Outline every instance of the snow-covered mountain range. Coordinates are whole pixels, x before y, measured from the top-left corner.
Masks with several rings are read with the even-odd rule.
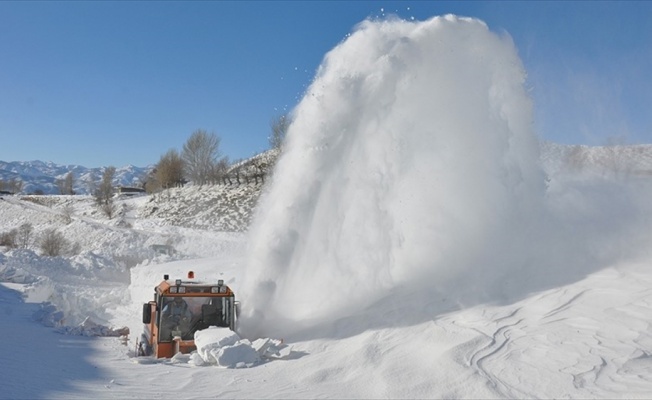
[[[561,169],[599,173],[613,173],[611,172],[651,175],[652,171],[652,144],[605,146],[566,145],[549,142],[541,142],[541,160],[544,170],[549,174],[557,172]],[[105,167],[92,168],[76,165],[63,165],[35,160],[37,161],[0,161],[0,181],[9,182],[13,180],[23,181],[23,194],[41,193],[46,194],[59,194],[58,180],[63,179],[72,171],[74,179],[74,189],[76,194],[90,194],[92,190],[101,180]],[[116,169],[114,186],[141,186],[144,178],[153,166],[140,167],[128,165]],[[256,169],[251,164],[262,163],[265,167],[274,163],[277,153],[267,152],[233,166],[232,169]]]
[[[23,183],[22,193],[27,194],[41,193],[46,194],[60,194],[57,180],[63,180],[69,172],[73,172],[74,191],[78,194],[90,194],[92,190],[101,180],[106,167],[89,168],[77,165],[62,165],[51,162],[36,161],[14,161],[10,162],[0,161],[0,181],[9,182],[16,179]],[[116,168],[114,186],[140,186],[144,176],[150,171],[152,167],[139,167],[131,165]]]

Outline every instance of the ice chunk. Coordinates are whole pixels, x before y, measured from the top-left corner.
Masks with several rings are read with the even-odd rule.
[[[245,368],[259,363],[264,359],[277,359],[287,357],[291,352],[290,348],[279,339],[261,338],[252,343],[246,339],[241,339],[236,333],[225,328],[209,327],[209,328],[195,333],[195,344],[198,350],[190,358],[189,363],[197,366],[216,365],[228,368]]]
[[[222,348],[214,355],[218,365],[223,367],[232,368],[240,368],[253,365],[261,361],[259,355],[254,349],[248,341],[240,341],[233,345]]]

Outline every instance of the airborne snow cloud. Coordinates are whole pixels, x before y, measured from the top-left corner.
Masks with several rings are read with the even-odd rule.
[[[481,20],[445,16],[421,22],[394,20],[364,21],[350,37],[326,55],[316,78],[295,110],[284,153],[277,164],[273,185],[262,199],[250,237],[251,249],[243,291],[245,312],[243,326],[251,334],[287,334],[340,317],[363,313],[365,318],[373,319],[366,307],[385,304],[396,291],[413,293],[424,302],[440,297],[464,306],[487,301],[502,301],[548,287],[567,260],[578,263],[566,276],[581,277],[590,267],[620,251],[606,246],[621,234],[629,234],[602,213],[618,209],[628,230],[641,228],[629,220],[641,215],[641,206],[612,192],[601,193],[603,204],[593,198],[591,184],[576,187],[574,200],[547,180],[540,163],[538,138],[533,130],[532,105],[525,88],[526,74],[510,36],[493,34]],[[566,208],[569,201],[593,212],[569,224]],[[591,254],[587,260],[575,257],[579,251]],[[409,311],[411,304],[393,305]],[[604,247],[597,254],[592,248],[597,244]]]

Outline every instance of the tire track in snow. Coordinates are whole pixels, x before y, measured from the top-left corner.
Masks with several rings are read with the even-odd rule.
[[[559,306],[551,310],[543,316],[542,320],[543,319],[551,317],[563,311],[568,309],[581,297],[591,289],[585,289],[576,294],[571,298]],[[563,293],[566,294],[566,292]]]
[[[486,379],[488,384],[494,388],[502,397],[509,398],[522,398],[528,394],[521,392],[514,387],[508,384],[489,369],[485,367],[486,362],[493,358],[497,357],[506,358],[499,353],[504,353],[504,350],[510,346],[512,331],[522,323],[525,319],[521,318],[515,322],[500,326],[495,330],[491,336],[484,334],[490,339],[488,344],[476,351],[471,355],[469,363],[482,377]],[[507,320],[518,314],[518,309],[507,316],[497,319],[495,322]]]

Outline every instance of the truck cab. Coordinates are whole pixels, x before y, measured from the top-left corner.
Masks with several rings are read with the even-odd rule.
[[[221,327],[235,331],[236,327],[236,304],[234,292],[221,280],[210,282],[202,282],[194,279],[194,273],[190,271],[187,280],[177,279],[173,281],[169,279],[169,275],[164,275],[163,281],[154,288],[154,299],[143,305],[143,316],[144,330],[138,345],[138,355],[152,355],[158,358],[169,358],[178,353],[186,354],[196,350],[194,339],[195,332],[213,326]]]

